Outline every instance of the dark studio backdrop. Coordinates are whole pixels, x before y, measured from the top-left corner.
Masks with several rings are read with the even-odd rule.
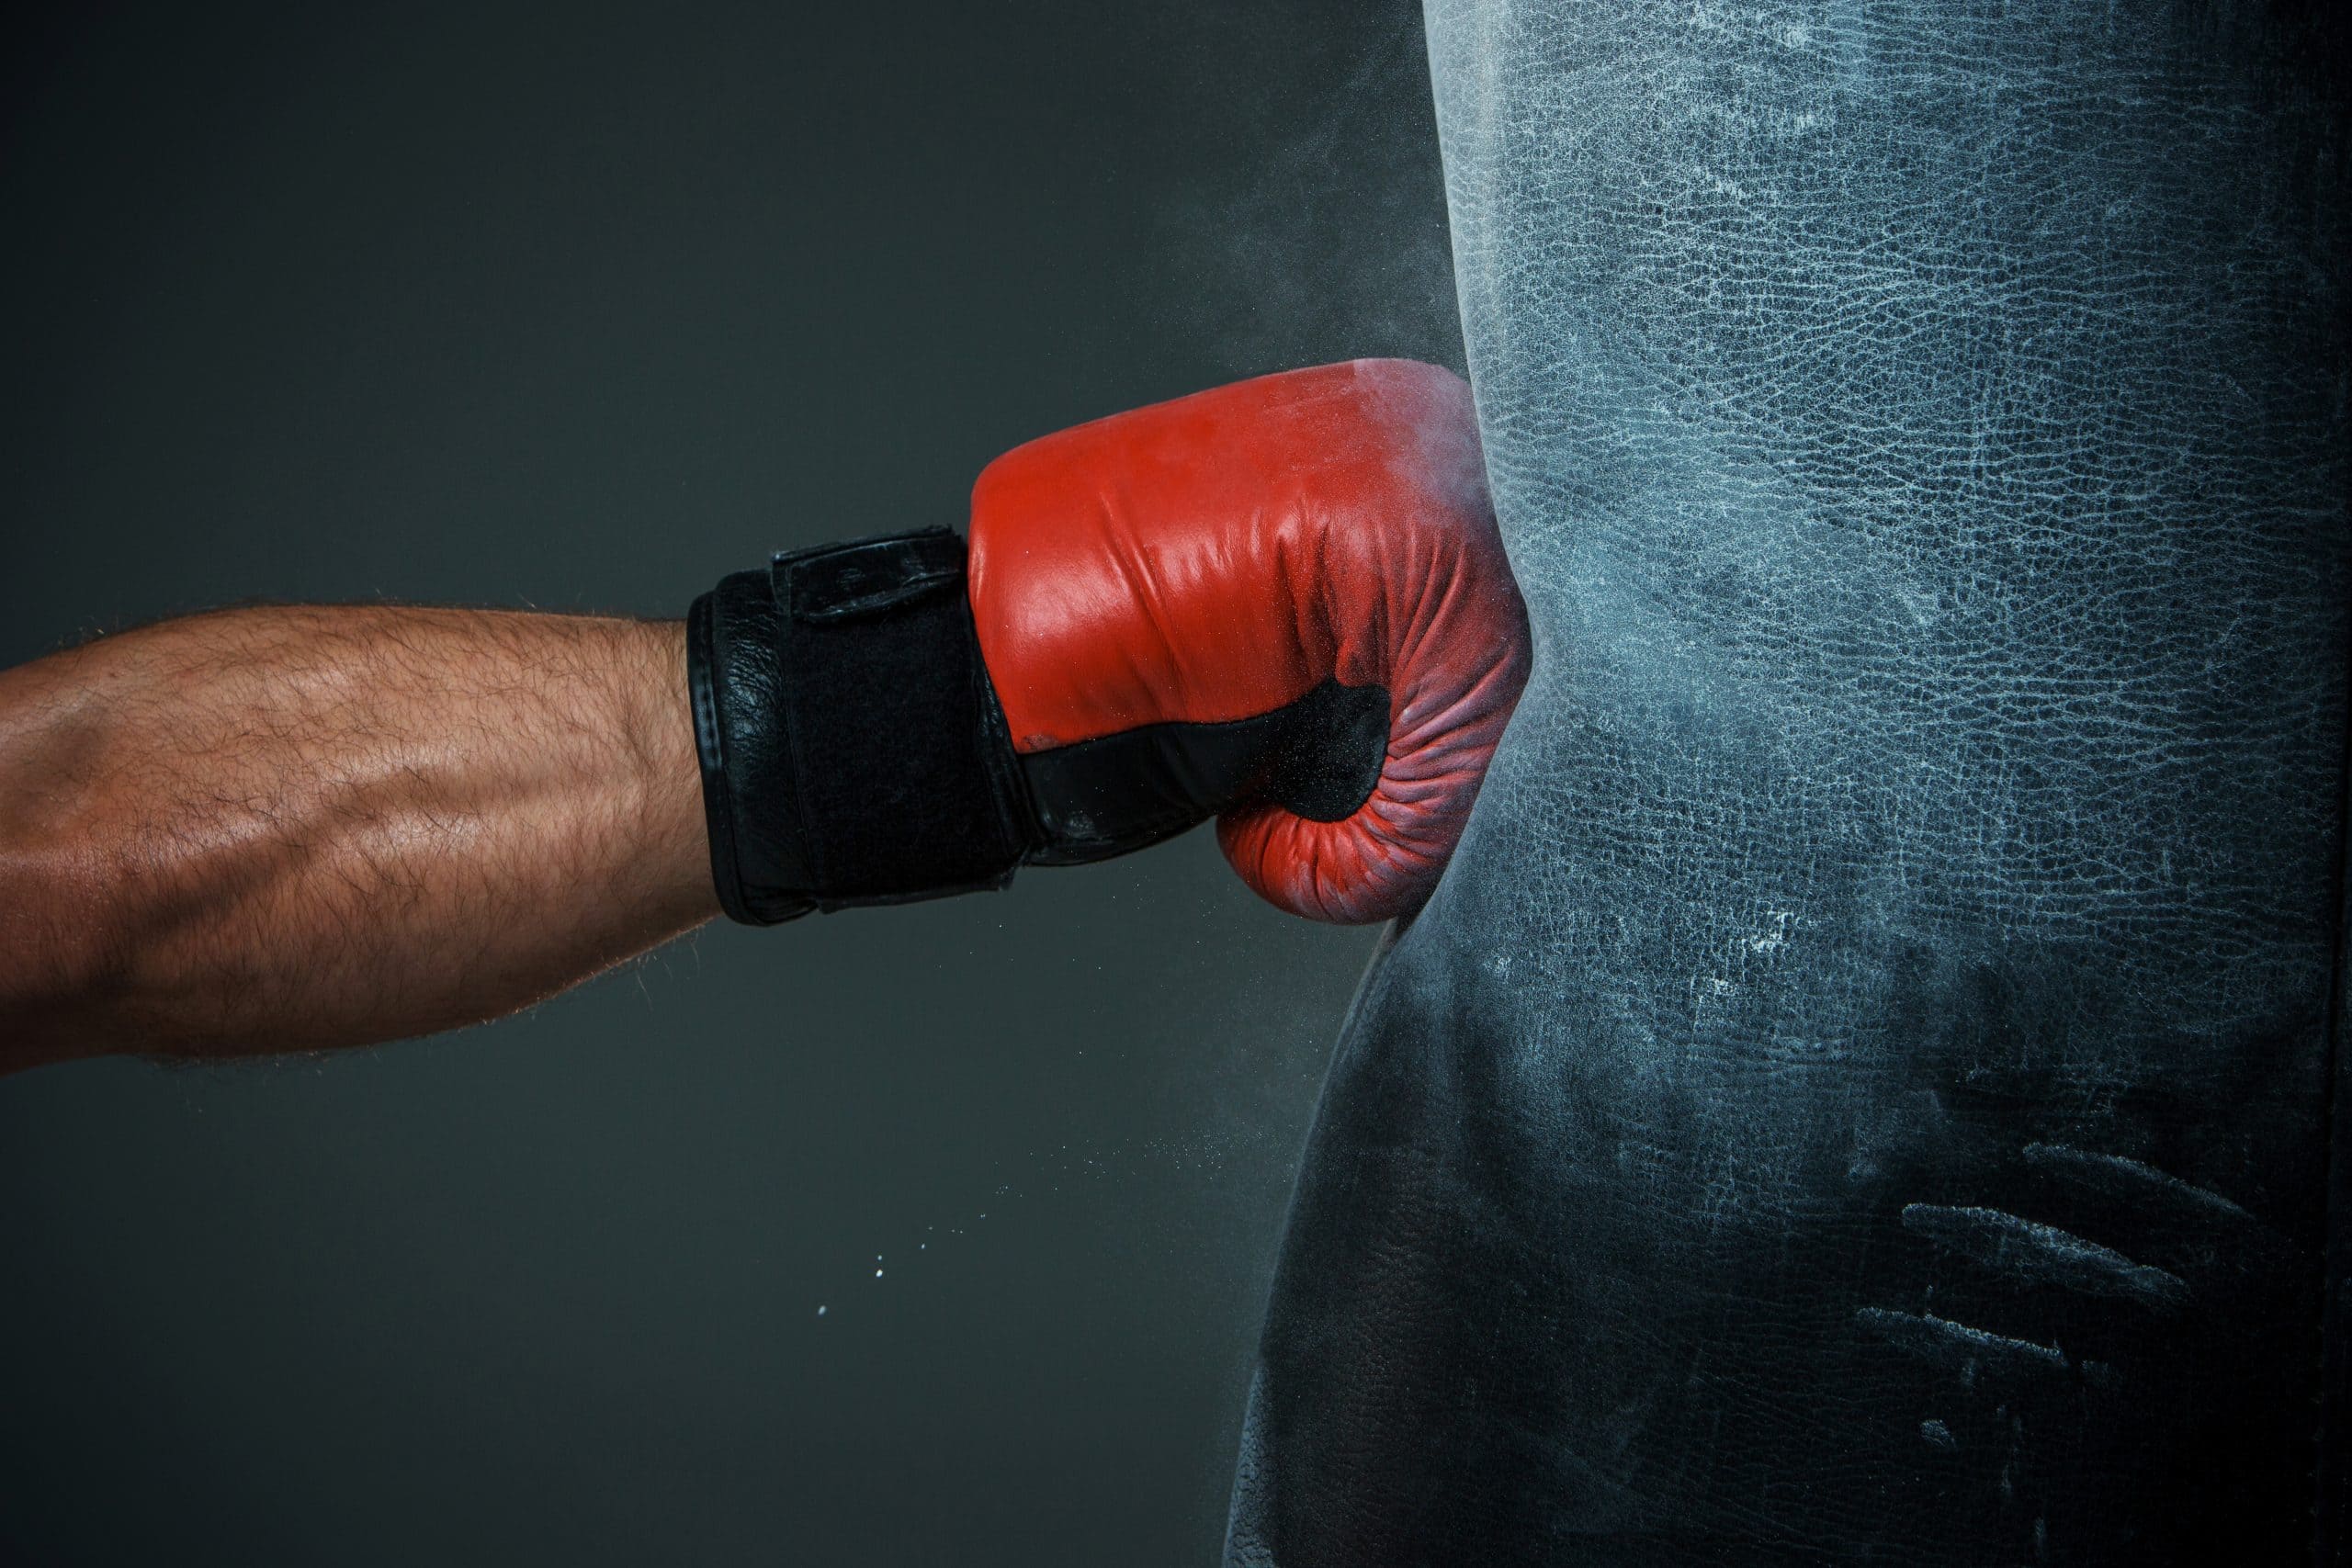
[[[113,1061],[0,1079],[0,1560],[44,1563],[465,1562],[1201,1563],[1215,1559],[1261,1300],[1321,1068],[1373,933],[1307,926],[1254,901],[1199,834],[1105,868],[1028,874],[1006,895],[698,936],[523,1017],[451,1036],[342,1055],[182,1071]],[[1065,424],[1250,373],[1369,353],[1462,362],[1417,9],[1384,4],[776,7],[80,7],[10,24],[1,56],[0,664],[146,618],[243,599],[406,600],[681,615],[695,592],[777,547],[960,517],[970,478],[999,450]]]

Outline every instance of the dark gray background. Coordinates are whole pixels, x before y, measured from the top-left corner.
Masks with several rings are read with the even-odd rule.
[[[700,937],[520,1019],[450,1037],[327,1058],[189,1071],[119,1061],[0,1079],[0,1557],[41,1562],[1206,1562],[1216,1551],[1251,1343],[1289,1182],[1323,1062],[1372,933],[1310,927],[1255,902],[1200,834],[1107,868],[1028,874],[1008,895]],[[0,663],[117,625],[239,598],[410,599],[680,615],[695,592],[772,547],[959,517],[969,478],[1003,446],[1069,423],[1249,373],[1366,353],[1461,361],[1418,16],[1387,4],[670,8],[82,8],[1,38]]]

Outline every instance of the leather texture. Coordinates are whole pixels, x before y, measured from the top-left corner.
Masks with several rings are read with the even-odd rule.
[[[1498,517],[1532,610],[1537,668],[1446,878],[1374,963],[1335,1059],[1289,1222],[1243,1439],[1227,1559],[1238,1568],[1435,1564],[2285,1564],[2312,1561],[2333,975],[2338,956],[2347,646],[2342,86],[2298,56],[2275,8],[2155,3],[1528,4],[1433,0],[1429,34],[1466,340]]]
[[[695,730],[714,883],[721,907],[732,920],[749,924],[775,924],[813,908],[786,737],[776,718],[783,711],[783,679],[778,656],[780,625],[767,571],[732,573],[692,604],[688,620],[688,684]]]
[[[1376,786],[1386,758],[1390,694],[1380,686],[1345,686],[1328,679],[1295,700],[1258,716],[1228,721],[1159,723],[1027,754],[1018,761],[1044,840],[1034,863],[1080,863],[1162,841],[1240,802],[1271,802],[1292,813],[1318,821],[1340,821],[1363,807]]]
[[[964,593],[966,544],[948,529],[933,529],[777,554],[764,571],[732,574],[695,602],[689,615],[687,678],[695,718],[715,889],[729,917],[746,924],[775,924],[817,910],[903,902],[1003,886],[1039,839],[979,657]]]
[[[966,546],[944,528],[779,554],[770,567],[784,682],[775,717],[789,747],[801,852],[819,908],[900,902],[1004,886],[1037,838],[1023,806],[965,602]]]
[[[1030,760],[1156,725],[1232,725],[1302,701],[1326,683],[1387,694],[1385,751],[1368,797],[1337,820],[1320,820],[1276,799],[1255,795],[1219,818],[1219,844],[1247,883],[1278,906],[1319,919],[1364,922],[1418,907],[1450,855],[1530,666],[1526,616],[1491,517],[1468,388],[1445,370],[1408,361],[1365,360],[1257,378],[1077,427],[1014,449],[984,470],[973,491],[969,593],[978,637],[1016,750]]]

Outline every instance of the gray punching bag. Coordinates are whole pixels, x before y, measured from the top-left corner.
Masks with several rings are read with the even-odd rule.
[[[2346,755],[2346,595],[2344,119],[2317,23],[2271,6],[2136,0],[1862,0],[1800,6],[1734,0],[1432,0],[1428,25],[1465,334],[1497,506],[1536,626],[1539,667],[1439,895],[1376,960],[1344,1032],[1295,1196],[1247,1421],[1227,1552],[1235,1565],[2308,1563],[2322,1483],[2322,1325]]]

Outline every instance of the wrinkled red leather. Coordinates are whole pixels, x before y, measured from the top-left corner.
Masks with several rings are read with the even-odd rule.
[[[1219,844],[1245,881],[1280,908],[1340,923],[1379,920],[1418,907],[1444,868],[1530,668],[1528,620],[1491,513],[1468,386],[1445,369],[1404,360],[1363,360],[1264,377],[1091,423],[1023,446],[993,462],[975,483],[968,587],[980,644],[1017,751],[1036,752],[1157,723],[1248,718],[1290,703],[1327,678],[1390,691],[1390,739],[1379,783],[1362,808],[1340,822],[1316,822],[1267,804],[1238,808],[1218,820]]]

